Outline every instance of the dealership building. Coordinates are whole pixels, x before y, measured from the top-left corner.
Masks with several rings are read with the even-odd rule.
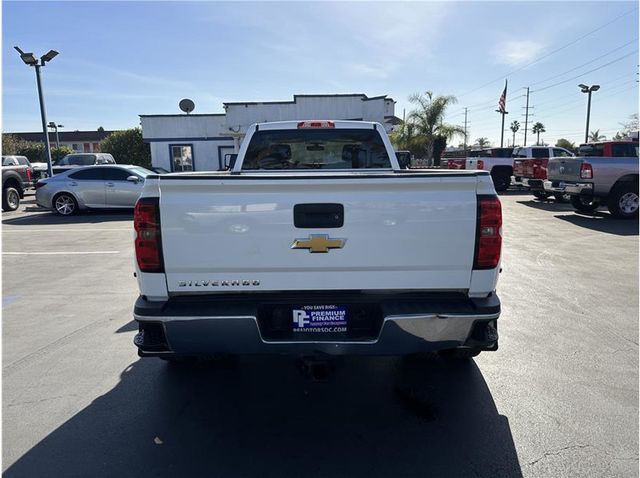
[[[251,102],[241,102],[223,103],[224,113],[210,114],[174,114],[140,115],[144,142],[150,143],[153,166],[172,171],[202,171],[223,169],[225,154],[237,152],[249,126],[254,123],[290,120],[323,119],[376,121],[384,125],[387,132],[400,121],[394,114],[395,101],[385,95],[372,97],[368,97],[364,94],[328,94],[324,95],[294,95],[293,101]]]

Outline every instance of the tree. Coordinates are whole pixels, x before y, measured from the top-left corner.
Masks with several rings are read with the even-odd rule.
[[[588,136],[588,141],[591,142],[597,142],[602,141],[606,139],[606,136],[599,133],[599,129],[596,130],[591,132]]]
[[[536,144],[539,145],[540,143],[540,133],[542,133],[546,132],[546,130],[544,126],[541,122],[536,122],[532,127],[532,132],[533,134],[537,134],[537,140]]]
[[[571,142],[565,138],[561,138],[556,142],[555,146],[563,148],[573,152],[575,152],[576,148],[575,143]]]
[[[101,141],[100,146],[100,151],[112,154],[118,163],[139,165],[147,168],[151,168],[151,156],[149,144],[145,143],[142,138],[142,132],[140,128],[132,128],[134,129],[123,130],[114,132]]]
[[[98,127],[97,131],[99,132],[103,132],[105,131],[103,127],[101,126],[99,127]]]
[[[23,140],[17,136],[12,134],[7,133],[2,135],[2,155],[17,155],[21,153],[17,152],[22,148],[26,146],[28,142]]]
[[[415,135],[413,142],[414,147],[422,152],[427,160],[431,160],[434,155],[434,143],[437,137],[441,137],[449,140],[457,135],[464,135],[464,130],[461,126],[444,123],[447,108],[451,105],[456,103],[457,99],[453,96],[434,95],[431,91],[427,91],[423,94],[414,94],[409,97],[409,101],[418,107],[408,114],[408,123],[413,125],[413,132]]]
[[[624,128],[620,131],[612,138],[615,140],[621,140],[630,136],[634,132],[638,133],[639,127],[639,120],[638,115],[639,114],[635,113],[629,116],[629,121],[622,123],[618,123]]]
[[[481,149],[485,148],[490,146],[491,144],[488,139],[489,138],[483,137],[479,138],[478,137],[475,141],[475,145],[473,146],[476,146]]]
[[[520,127],[520,123],[516,120],[512,122],[510,128],[513,133],[513,139],[512,146],[515,146],[515,135],[517,131],[518,131]]]

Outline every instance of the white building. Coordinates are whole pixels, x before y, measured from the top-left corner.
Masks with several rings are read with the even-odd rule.
[[[380,122],[388,131],[400,120],[394,116],[395,101],[385,95],[370,98],[363,94],[334,94],[330,95],[294,95],[293,101],[224,103],[225,114],[194,114],[140,115],[143,135],[143,139],[151,145],[152,165],[172,171],[193,170],[219,170],[224,168],[224,160],[225,154],[237,152],[240,144],[249,126],[254,123],[271,121],[317,119],[344,119],[374,121]]]

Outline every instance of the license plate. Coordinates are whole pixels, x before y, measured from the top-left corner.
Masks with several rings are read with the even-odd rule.
[[[294,333],[314,333],[325,334],[343,333],[347,332],[348,308],[344,305],[304,305],[291,308],[291,318]]]

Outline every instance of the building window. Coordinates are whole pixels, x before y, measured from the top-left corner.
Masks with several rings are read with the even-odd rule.
[[[183,144],[179,145],[169,145],[172,171],[194,171],[193,154],[193,146],[190,144]]]
[[[75,144],[72,144],[72,148],[74,151],[78,151],[79,153],[80,149],[80,146],[81,145],[73,143]]]
[[[90,153],[91,145],[90,143],[84,143],[84,152],[86,153]]]
[[[98,152],[100,151],[99,144],[100,143],[93,143],[93,152]]]

